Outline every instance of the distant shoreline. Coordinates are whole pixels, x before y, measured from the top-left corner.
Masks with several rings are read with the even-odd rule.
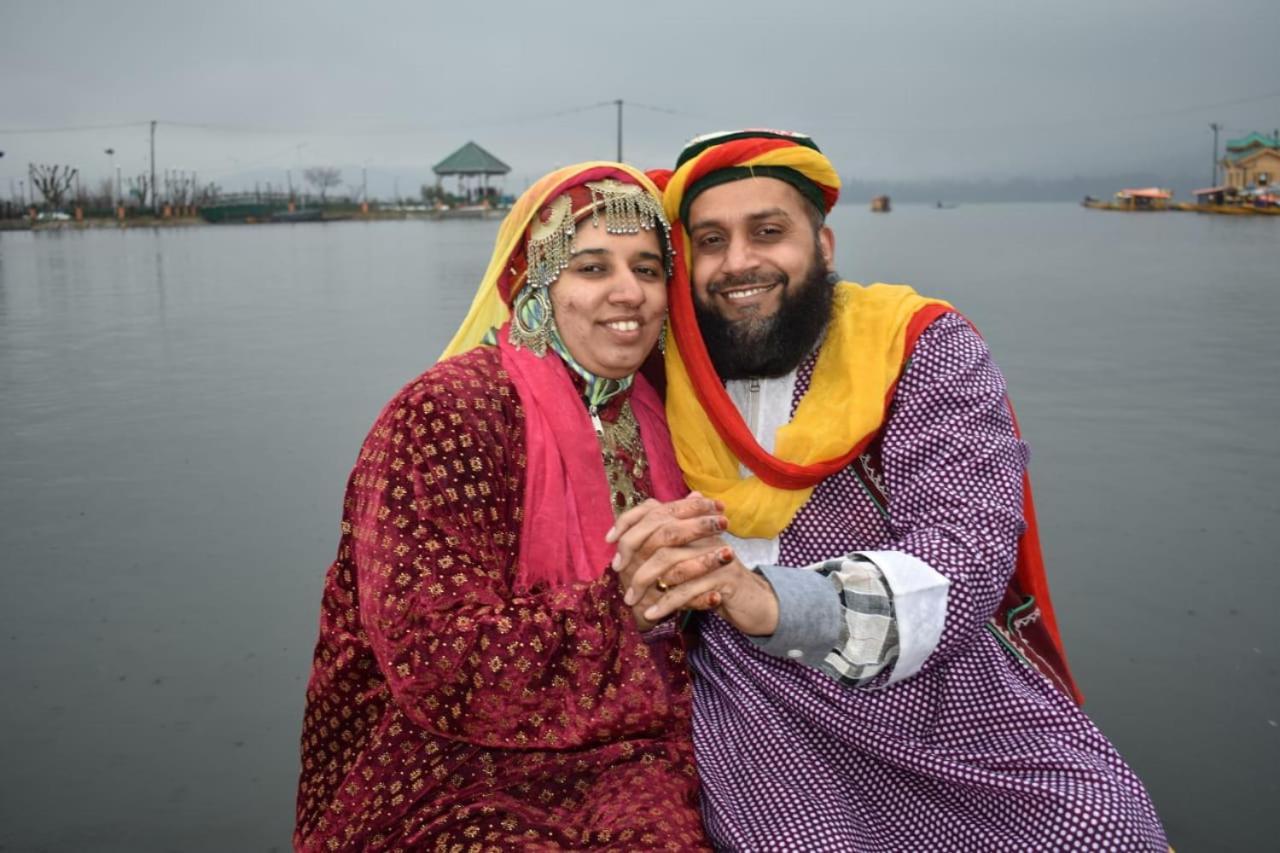
[[[261,221],[248,223],[244,222],[210,223],[198,216],[167,217],[145,216],[132,216],[121,220],[111,217],[86,218],[82,220],[67,219],[61,220],[0,219],[0,231],[48,231],[147,228],[178,228],[202,226],[219,226],[231,224],[274,225],[299,223]],[[447,219],[458,220],[476,220],[500,218],[506,214],[506,209],[495,209],[486,216],[469,215],[471,211],[458,211],[459,215],[450,216],[448,211],[442,213],[434,211],[404,211],[386,210],[337,214],[314,221],[323,223],[352,221],[363,222],[411,220],[434,221]]]
[[[139,217],[130,219],[98,218],[76,221],[72,220],[32,221],[27,218],[0,220],[0,231],[86,230],[95,229],[115,229],[145,227],[149,228],[162,227],[185,227],[209,224],[197,217]]]

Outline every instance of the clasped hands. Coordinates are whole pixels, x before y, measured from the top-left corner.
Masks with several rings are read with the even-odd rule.
[[[645,631],[680,609],[713,610],[744,633],[757,636],[773,634],[778,622],[778,601],[769,581],[744,566],[721,536],[728,527],[723,505],[696,492],[680,500],[664,503],[650,499],[620,515],[605,540],[618,546],[612,565],[639,629]]]

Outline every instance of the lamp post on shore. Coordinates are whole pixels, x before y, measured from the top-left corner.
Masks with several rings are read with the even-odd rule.
[[[1216,122],[1211,122],[1209,126],[1213,132],[1213,180],[1210,187],[1218,187],[1219,162],[1218,157],[1218,135],[1222,125]]]
[[[617,113],[617,153],[616,160],[621,163],[623,155],[623,100],[618,98],[615,102]]]
[[[156,120],[150,121],[150,164],[151,178],[152,212],[153,216],[158,215],[159,211],[158,196],[156,184],[155,155],[155,144]]]
[[[113,207],[119,207],[121,200],[121,177],[119,164],[115,162],[114,156],[115,152],[114,148],[109,148],[104,149],[104,153],[109,157],[116,173],[115,190],[113,201]],[[110,173],[108,179],[110,182]]]

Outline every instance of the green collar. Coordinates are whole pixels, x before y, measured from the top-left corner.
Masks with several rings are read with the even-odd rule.
[[[557,330],[553,326],[550,347],[558,354],[568,367],[584,381],[583,397],[589,407],[599,408],[613,398],[630,388],[635,375],[628,376],[621,379],[611,379],[597,376],[582,366],[573,358],[564,344]]]

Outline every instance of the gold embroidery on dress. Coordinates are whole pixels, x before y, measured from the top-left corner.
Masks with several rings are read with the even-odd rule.
[[[643,480],[647,467],[645,452],[637,423],[628,400],[622,403],[616,422],[602,422],[603,431],[600,437],[604,466],[610,488],[612,508],[615,516],[641,503],[649,497],[637,485]],[[626,454],[620,457],[619,450]]]

